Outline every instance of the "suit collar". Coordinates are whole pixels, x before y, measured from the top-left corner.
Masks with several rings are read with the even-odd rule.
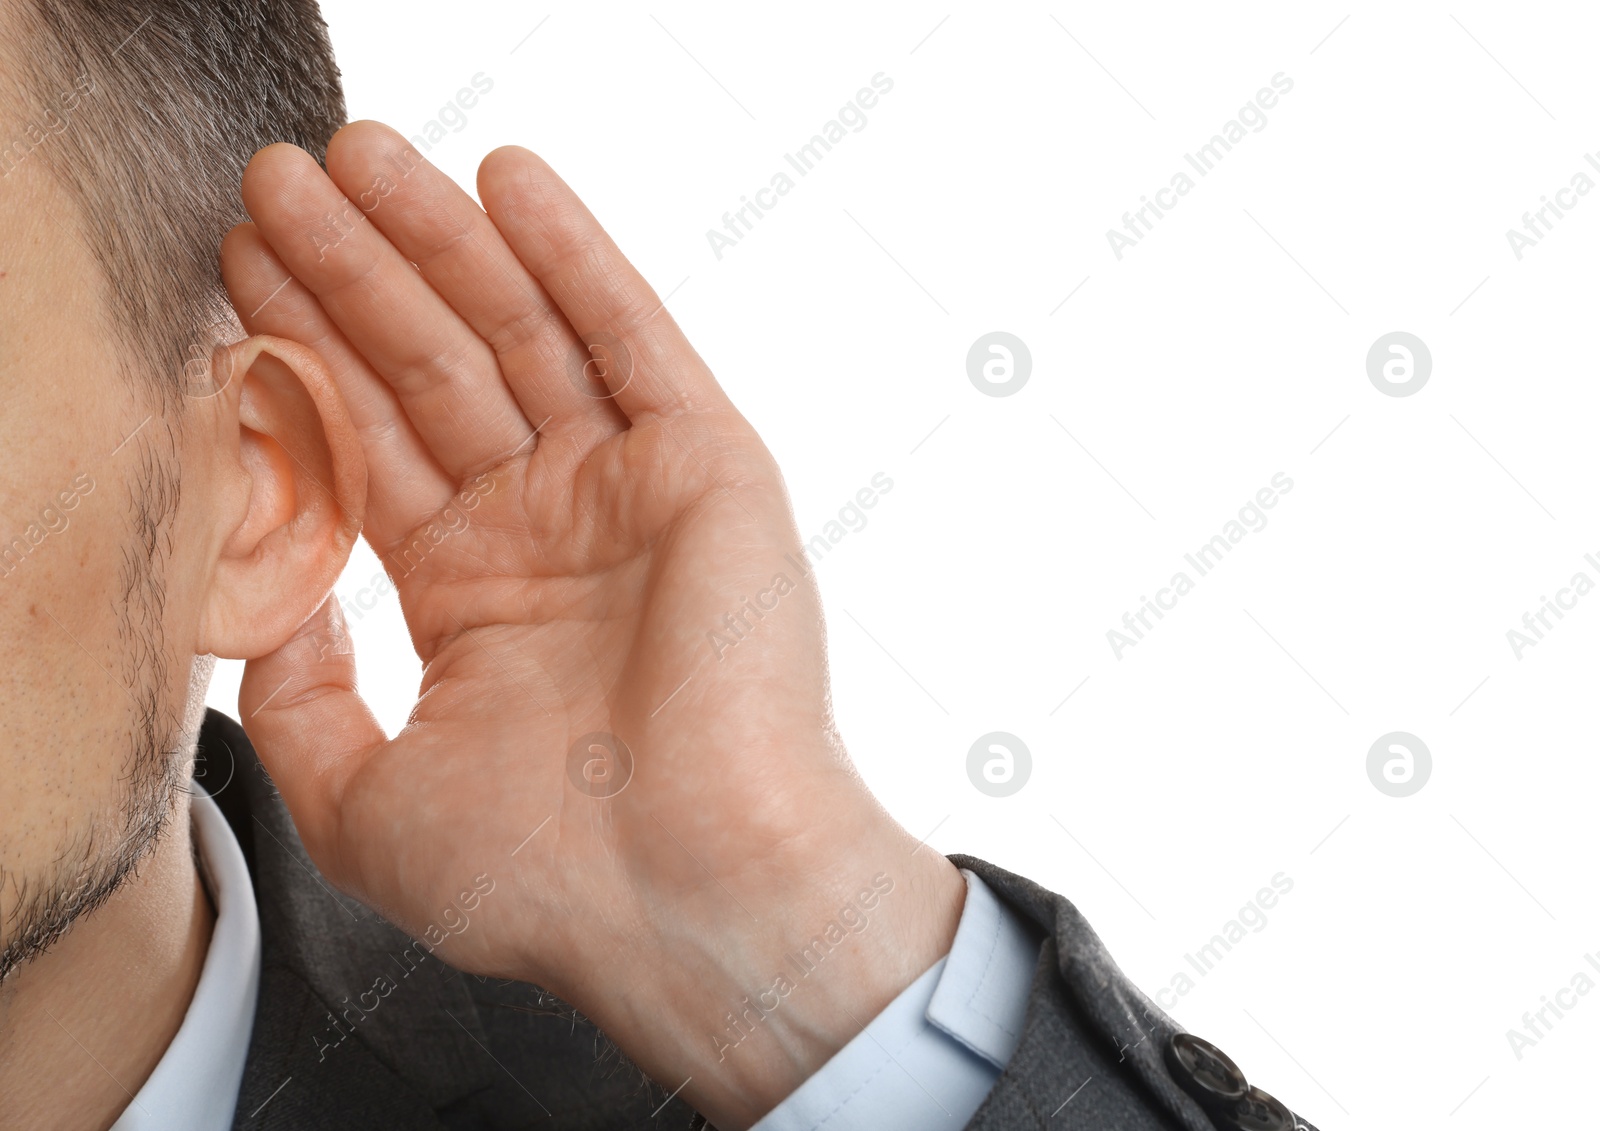
[[[346,1110],[357,1120],[342,1127],[437,1128],[432,1112],[492,1084],[493,1062],[485,1051],[489,1043],[462,975],[428,954],[427,948],[329,884],[309,859],[280,795],[238,722],[209,710],[199,735],[196,780],[216,799],[244,852],[254,886],[262,933],[262,980],[250,1050],[236,1115],[237,1128],[333,1126],[335,1113]]]

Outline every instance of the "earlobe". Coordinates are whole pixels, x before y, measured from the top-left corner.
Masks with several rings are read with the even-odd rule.
[[[341,394],[322,359],[309,347],[284,339],[258,335],[219,350],[214,361],[214,380],[208,393],[221,426],[233,431],[224,462],[232,467],[217,468],[215,505],[224,517],[196,650],[226,658],[252,659],[276,651],[321,604],[343,567],[360,531],[366,499],[366,465]]]

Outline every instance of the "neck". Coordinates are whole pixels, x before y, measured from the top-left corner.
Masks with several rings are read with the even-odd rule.
[[[110,1128],[149,1077],[180,1027],[200,977],[215,918],[194,863],[187,795],[180,794],[178,808],[152,854],[107,902],[80,922],[51,950],[13,973],[0,993],[0,1129]]]

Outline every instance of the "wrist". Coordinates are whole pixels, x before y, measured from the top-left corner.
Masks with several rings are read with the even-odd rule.
[[[612,979],[595,983],[597,1010],[589,1015],[638,1065],[669,1091],[683,1084],[682,1097],[724,1131],[750,1126],[818,1070],[949,949],[964,905],[966,886],[957,868],[936,852],[917,843],[873,805],[871,822],[839,823],[853,831],[849,838],[816,838],[781,862],[767,861],[764,898],[753,900],[741,890],[742,909],[723,904],[697,914],[692,900],[666,930],[633,946],[624,991]]]

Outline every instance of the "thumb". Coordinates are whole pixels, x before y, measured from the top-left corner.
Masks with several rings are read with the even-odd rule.
[[[239,693],[239,709],[244,729],[286,803],[306,849],[321,871],[337,884],[348,884],[353,878],[343,871],[339,858],[341,810],[346,785],[367,759],[389,741],[356,689],[355,655],[338,601],[331,593],[315,613],[276,652],[247,662]]]

